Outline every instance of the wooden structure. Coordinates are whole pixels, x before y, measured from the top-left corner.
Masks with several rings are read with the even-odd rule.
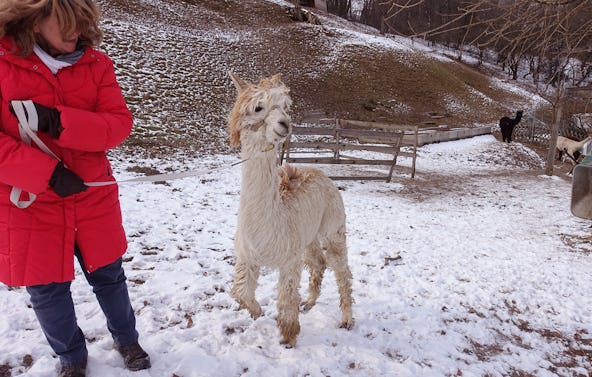
[[[325,0],[315,0],[314,3],[315,7],[318,9],[322,10],[326,12],[328,9],[327,5],[327,1]]]
[[[327,1],[325,0],[300,0],[296,3],[302,6],[313,7],[325,11],[327,11]]]
[[[458,140],[489,134],[491,134],[492,130],[491,126],[486,126],[466,128],[451,128],[447,126],[439,126],[435,127],[423,128],[419,130],[418,141],[418,147],[428,144]]]
[[[287,138],[281,153],[280,162],[297,163],[363,165],[383,166],[389,170],[384,174],[357,176],[359,175],[331,176],[334,180],[384,180],[390,183],[394,169],[410,172],[412,179],[415,175],[416,154],[418,139],[418,126],[398,126],[339,119],[333,120],[324,120],[325,125],[306,127],[293,127],[291,133]],[[411,166],[397,165],[397,159],[401,156],[411,157]],[[358,153],[371,152],[372,158]],[[406,150],[401,150],[401,146],[407,146]],[[381,158],[373,157],[377,155],[387,157]],[[326,121],[332,121],[327,126]]]

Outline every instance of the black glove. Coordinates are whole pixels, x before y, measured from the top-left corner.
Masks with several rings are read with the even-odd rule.
[[[54,108],[49,108],[45,106],[33,102],[37,113],[38,119],[38,130],[41,132],[48,132],[50,136],[56,139],[60,137],[63,128],[61,124],[60,114],[58,110]],[[11,103],[9,107],[10,112],[16,116]]]
[[[53,108],[49,108],[39,104],[33,103],[36,109],[38,117],[38,130],[42,132],[48,132],[52,138],[58,139],[60,136],[63,129],[61,124],[60,113],[57,109]]]
[[[70,195],[85,191],[89,188],[78,175],[65,167],[62,162],[59,162],[56,167],[50,179],[49,184],[53,191],[57,193],[61,197],[66,197]]]

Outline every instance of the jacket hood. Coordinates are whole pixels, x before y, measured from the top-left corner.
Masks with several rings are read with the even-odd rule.
[[[13,37],[7,35],[0,39],[0,51],[1,51],[6,54],[16,55],[20,52],[20,48],[18,46],[15,42]]]

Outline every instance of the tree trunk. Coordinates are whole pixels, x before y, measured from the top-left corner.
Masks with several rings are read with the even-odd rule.
[[[554,109],[554,117],[553,122],[551,126],[551,131],[549,144],[546,165],[545,174],[549,176],[553,175],[554,164],[555,158],[557,137],[561,122],[563,113],[563,94],[560,94],[560,97]]]

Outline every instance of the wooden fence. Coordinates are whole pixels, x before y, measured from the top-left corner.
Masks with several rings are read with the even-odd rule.
[[[410,172],[412,179],[415,175],[415,171],[418,131],[418,126],[405,126],[337,119],[319,121],[319,126],[293,127],[291,133],[287,139],[282,150],[280,160],[293,163],[338,164],[384,166],[389,169],[387,173],[361,176],[357,175],[331,176],[334,180],[383,180],[390,182],[394,170]],[[397,165],[397,159],[402,156],[411,158],[411,166]],[[387,156],[382,158],[370,158],[366,156],[351,155],[356,152],[370,152],[374,155]],[[401,150],[401,146],[406,146],[405,150]]]

